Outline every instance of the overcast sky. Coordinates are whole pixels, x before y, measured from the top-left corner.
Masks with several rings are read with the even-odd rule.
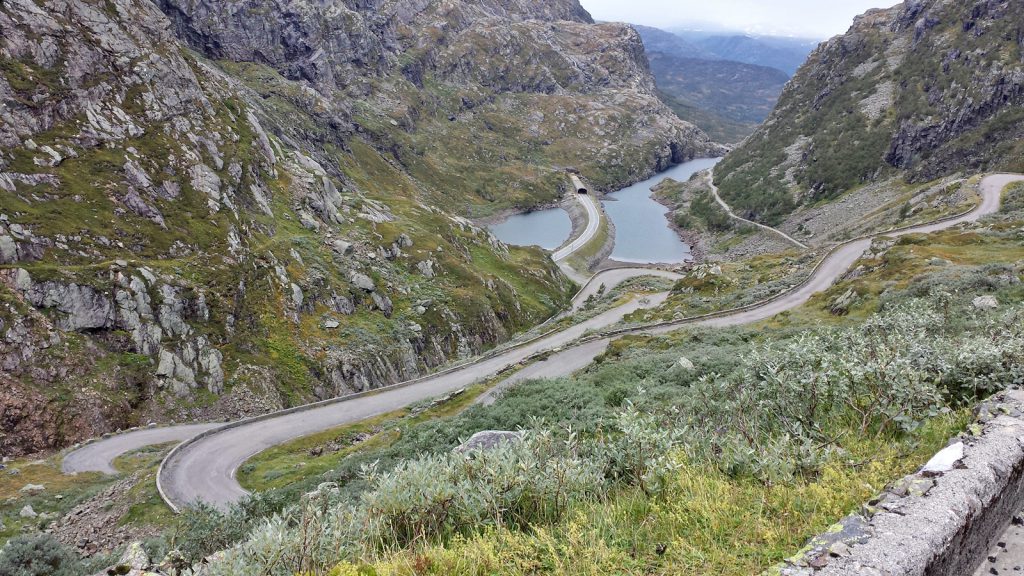
[[[597,20],[626,22],[664,28],[683,26],[698,28],[716,27],[753,33],[796,36],[818,39],[825,39],[844,32],[849,28],[854,17],[871,8],[893,6],[899,2],[895,0],[580,0],[582,4]]]

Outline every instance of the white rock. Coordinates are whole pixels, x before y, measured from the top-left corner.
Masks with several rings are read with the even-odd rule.
[[[27,484],[18,491],[25,494],[36,495],[42,493],[45,489],[44,485],[35,484]]]
[[[993,296],[987,295],[985,296],[980,296],[974,299],[972,303],[975,308],[981,310],[991,310],[999,308],[999,301]]]
[[[680,368],[687,370],[692,370],[696,368],[692,361],[685,357],[680,357],[677,364]]]
[[[964,443],[958,442],[939,452],[929,460],[921,470],[921,473],[927,475],[939,475],[953,470],[956,463],[964,458]]]
[[[33,509],[31,505],[26,505],[19,511],[19,516],[23,518],[36,518],[38,515]]]

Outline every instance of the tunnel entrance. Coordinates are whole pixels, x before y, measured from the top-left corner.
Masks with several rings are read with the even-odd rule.
[[[580,178],[575,174],[570,174],[570,180],[574,188],[578,194],[588,194],[588,189],[584,185]]]

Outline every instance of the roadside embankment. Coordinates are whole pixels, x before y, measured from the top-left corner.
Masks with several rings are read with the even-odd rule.
[[[1024,505],[1024,391],[1012,390],[1000,393],[979,406],[975,423],[917,472],[893,483],[856,513],[847,517],[824,533],[812,539],[798,555],[766,573],[787,576],[961,576],[974,573],[1013,517]]]

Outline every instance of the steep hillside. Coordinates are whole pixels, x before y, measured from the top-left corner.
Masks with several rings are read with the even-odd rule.
[[[943,0],[912,0],[887,10],[873,10],[858,18],[848,33],[822,44],[787,86],[775,111],[761,129],[716,168],[716,178],[726,199],[752,217],[775,223],[799,205],[830,199],[864,184],[896,178],[910,182],[930,181],[960,172],[1024,169],[1023,145],[1024,62],[1022,58],[1024,4],[998,1],[966,3]]]
[[[106,431],[153,421],[233,418],[405,379],[498,344],[558,310],[572,288],[543,253],[504,246],[463,217],[550,200],[560,194],[562,166],[575,166],[600,187],[628,183],[675,162],[718,151],[702,132],[677,118],[658,100],[638,35],[626,26],[594,24],[577,2],[349,2],[268,1],[226,2],[122,0],[14,0],[0,5],[0,97],[4,105],[0,126],[0,452],[30,452],[68,444]]]

